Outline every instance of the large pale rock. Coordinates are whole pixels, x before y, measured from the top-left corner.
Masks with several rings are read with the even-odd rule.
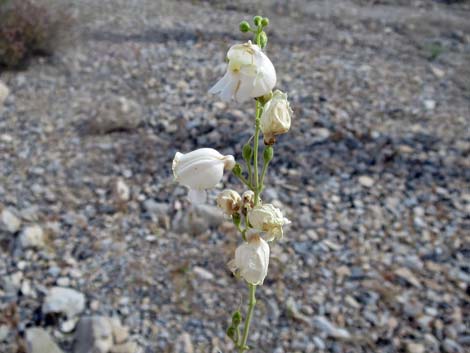
[[[142,111],[141,106],[137,102],[125,97],[111,96],[104,99],[101,104],[96,115],[88,120],[85,124],[85,128],[88,133],[97,134],[104,134],[119,131],[130,131],[136,129],[142,120]]]
[[[113,332],[111,322],[107,317],[99,316],[93,316],[89,317],[83,317],[79,322],[77,327],[75,336],[74,353],[109,353],[113,346]]]
[[[58,313],[66,315],[69,319],[81,313],[85,308],[85,302],[86,302],[84,294],[76,290],[70,288],[58,287],[52,287],[47,294],[42,307],[42,311],[44,314],[53,313]]]
[[[27,352],[30,353],[62,353],[62,351],[53,340],[49,333],[43,329],[38,327],[34,327],[27,330],[26,332]]]

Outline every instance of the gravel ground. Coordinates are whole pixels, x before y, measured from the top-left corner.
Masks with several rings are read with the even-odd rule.
[[[40,335],[30,327],[43,327],[64,352],[79,352],[80,330],[90,315],[118,318],[130,332],[123,340],[113,333],[114,353],[121,340],[132,344],[119,352],[169,352],[177,353],[234,351],[224,333],[229,312],[246,302],[246,286],[231,275],[226,265],[239,241],[235,228],[210,205],[192,209],[186,200],[186,191],[173,183],[170,167],[174,153],[206,146],[239,156],[242,144],[249,138],[253,105],[223,104],[206,91],[223,74],[225,50],[244,36],[235,32],[239,21],[258,13],[271,17],[269,55],[278,71],[278,88],[288,91],[295,114],[291,133],[279,139],[264,198],[282,207],[293,222],[282,241],[273,246],[268,277],[258,292],[258,303],[250,342],[255,353],[348,352],[464,353],[470,351],[469,313],[470,309],[470,159],[470,4],[466,1],[344,1],[239,1],[85,0],[64,2],[75,20],[71,26],[72,40],[53,57],[34,61],[26,72],[2,72],[0,77],[11,90],[0,117],[0,352],[21,352]],[[75,289],[58,297],[71,300],[64,305],[54,302],[54,286]],[[231,176],[219,188],[239,186]]]

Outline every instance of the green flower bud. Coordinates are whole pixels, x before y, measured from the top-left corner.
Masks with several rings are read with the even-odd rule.
[[[236,328],[232,326],[230,326],[226,331],[227,336],[234,341],[235,340]]]
[[[269,19],[266,17],[264,17],[261,22],[261,24],[264,28],[265,27],[269,25]]]
[[[241,323],[242,317],[240,312],[238,311],[237,311],[233,313],[232,318],[232,326],[236,327],[240,325]]]
[[[262,17],[260,16],[255,16],[253,19],[253,21],[256,26],[260,26],[262,21]]]
[[[247,143],[243,146],[242,155],[246,162],[251,161],[253,155],[253,151],[251,145]]]
[[[236,176],[241,176],[242,174],[242,168],[240,164],[238,163],[236,163],[232,170],[232,173]]]
[[[269,163],[273,158],[273,148],[271,146],[267,146],[264,150],[263,155],[263,159],[265,164]]]
[[[249,32],[251,29],[250,24],[246,21],[242,21],[241,23],[240,21],[239,27],[240,31],[244,33]]]
[[[264,31],[260,33],[259,38],[259,42],[260,46],[262,49],[265,48],[268,42],[268,38],[265,32]]]

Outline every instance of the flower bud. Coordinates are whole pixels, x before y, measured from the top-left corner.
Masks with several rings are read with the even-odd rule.
[[[269,19],[266,17],[264,17],[261,21],[261,25],[264,27],[268,26],[269,24]]]
[[[232,170],[232,173],[236,176],[238,177],[242,175],[242,168],[240,164],[238,163],[237,162]]]
[[[249,42],[232,46],[227,53],[228,63],[227,71],[223,77],[208,91],[213,94],[219,94],[222,99],[226,101],[233,99],[238,102],[243,102],[251,98],[255,98],[263,96],[271,91],[276,83],[276,74],[274,66],[258,45],[252,44],[250,40]]]
[[[268,38],[265,32],[264,31],[259,34],[259,44],[262,49],[264,49],[266,46],[268,42]]]
[[[251,161],[251,160],[253,156],[253,151],[251,145],[248,143],[243,146],[242,154],[245,161]]]
[[[266,241],[261,238],[258,234],[255,234],[250,237],[247,242],[245,242],[236,249],[235,254],[235,259],[228,264],[234,273],[238,274],[249,283],[255,285],[262,285],[267,273],[269,262],[269,257],[270,251],[269,246]]]
[[[205,198],[205,189],[213,188],[222,180],[224,169],[232,170],[235,165],[234,157],[230,155],[224,156],[214,149],[208,148],[203,148],[184,154],[176,152],[172,165],[173,173],[176,181],[190,189],[189,196],[191,201],[196,202],[204,202]]]
[[[220,193],[217,197],[217,204],[219,208],[221,208],[224,213],[228,215],[232,215],[238,212],[241,208],[242,204],[242,200],[240,195],[235,190],[226,189]]]
[[[235,338],[236,328],[232,326],[228,327],[228,328],[226,332],[227,336],[234,341],[235,341]]]
[[[242,21],[241,23],[240,21],[239,27],[240,31],[244,33],[249,32],[251,29],[250,24],[246,21]]]
[[[242,200],[243,208],[246,209],[251,209],[254,207],[254,203],[255,193],[251,190],[246,190],[242,195]]]
[[[282,239],[283,235],[283,226],[292,223],[286,218],[282,216],[281,210],[275,207],[271,204],[263,204],[255,207],[248,212],[248,219],[253,228],[263,232],[266,232],[267,234],[266,240],[269,241]]]
[[[260,126],[264,136],[264,143],[267,145],[271,145],[275,143],[275,136],[289,131],[291,124],[291,114],[293,113],[288,102],[286,94],[278,90],[276,90],[273,95],[272,99],[265,104],[260,120]]]
[[[273,148],[272,146],[268,146],[264,149],[263,156],[264,164],[268,164],[273,158]]]
[[[262,17],[260,16],[255,16],[253,19],[253,21],[256,26],[260,26],[262,21]]]
[[[240,325],[242,320],[241,312],[237,311],[233,313],[232,318],[232,326],[236,327]]]

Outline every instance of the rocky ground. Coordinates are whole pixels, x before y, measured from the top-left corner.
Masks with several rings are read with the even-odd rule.
[[[246,286],[231,275],[226,265],[240,241],[233,226],[211,204],[194,208],[187,203],[185,190],[173,183],[170,167],[175,152],[209,146],[240,157],[241,146],[249,137],[253,105],[225,104],[205,92],[224,73],[223,59],[228,46],[245,38],[236,31],[239,21],[258,13],[271,17],[269,55],[278,71],[278,87],[288,92],[295,112],[291,134],[279,139],[264,199],[280,205],[293,222],[282,241],[273,246],[269,274],[258,294],[258,303],[250,343],[255,353],[348,352],[464,353],[470,351],[470,235],[470,130],[470,5],[468,1],[308,0],[251,2],[243,1],[82,0],[65,2],[75,21],[70,27],[71,41],[50,58],[35,60],[25,72],[2,72],[0,76],[11,91],[0,114],[0,351],[46,353],[124,352],[232,352],[232,346],[224,334],[229,313],[246,300]],[[228,186],[240,189],[231,176],[220,187]]]

